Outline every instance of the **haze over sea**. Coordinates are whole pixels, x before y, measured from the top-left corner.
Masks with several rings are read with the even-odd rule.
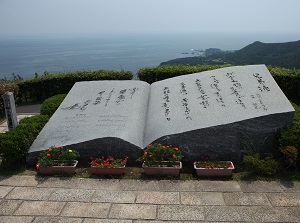
[[[25,36],[0,38],[0,79],[5,78],[12,79],[12,73],[20,76],[25,79],[34,77],[36,72],[41,75],[46,71],[53,73],[60,73],[81,70],[87,70],[108,69],[132,71],[134,75],[140,68],[156,66],[162,62],[181,57],[189,56],[181,53],[189,53],[191,49],[196,49],[219,48],[223,50],[238,50],[255,41],[270,42],[286,42],[298,40],[300,37],[287,34],[259,34],[247,33],[249,34],[230,33],[224,34],[212,33],[210,34],[171,34],[157,35],[153,34],[121,35],[99,35],[95,34],[86,36],[81,35],[57,36],[47,36],[33,37]]]

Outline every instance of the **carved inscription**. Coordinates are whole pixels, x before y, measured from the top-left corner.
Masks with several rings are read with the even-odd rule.
[[[104,105],[104,107],[107,107],[111,101],[114,101],[115,105],[120,105],[125,102],[127,98],[129,100],[133,99],[134,94],[138,91],[138,87],[134,87],[134,88],[123,89],[117,92],[114,88],[109,91],[101,91],[96,95],[95,99],[90,99],[80,103],[81,102],[74,103],[73,105],[66,107],[62,108],[62,110],[73,110],[78,109],[82,111],[84,111],[89,105],[95,105],[99,106],[100,105]],[[93,103],[91,104],[89,103],[93,101]]]
[[[182,96],[181,103],[184,109],[184,112],[186,120],[192,120],[191,116],[190,115],[190,111],[191,113],[189,106],[189,100],[187,96],[186,84],[183,82],[180,83],[181,89],[180,87],[180,92]]]
[[[170,96],[169,98],[170,91],[169,87],[164,87],[163,90],[163,102],[162,106],[164,113],[164,114],[166,117],[167,121],[169,121],[172,119],[169,117],[170,111],[170,109],[169,105],[170,101]]]
[[[235,79],[235,76],[233,72],[229,72],[231,73],[227,73],[226,76],[230,79],[231,83],[231,88],[230,86],[231,91],[231,95],[232,94],[236,97],[236,101],[235,102],[239,105],[241,105],[245,110],[246,108],[246,106],[243,100],[243,96],[244,97],[241,92],[243,88],[240,82]]]
[[[263,81],[263,77],[258,73],[256,73],[252,75],[256,78],[259,85],[258,87],[259,91],[263,92],[266,91],[270,91],[270,88],[266,85],[264,79]]]
[[[126,126],[126,120],[128,116],[118,115],[101,115],[97,121],[97,122],[96,126],[101,127],[112,127],[125,128]]]
[[[200,96],[198,98],[199,102],[200,101],[199,103],[202,107],[206,109],[207,108],[209,107],[209,100],[208,102],[209,97],[203,89],[201,81],[198,79],[196,79],[195,83],[199,92],[200,92]]]
[[[239,73],[231,72],[227,72],[222,75],[209,75],[206,79],[196,78],[191,82],[181,81],[177,83],[177,87],[169,86],[165,86],[162,91],[162,105],[163,113],[167,120],[170,121],[173,113],[172,110],[181,108],[183,111],[182,117],[186,120],[192,120],[192,116],[198,112],[198,109],[206,110],[222,108],[234,108],[234,104],[243,109],[252,109],[264,111],[268,111],[267,105],[264,101],[264,94],[270,91],[269,87],[261,74],[257,73],[251,74],[251,78],[255,78],[254,87],[252,82],[249,86],[239,78]],[[195,107],[193,103],[200,105]],[[172,102],[170,102],[170,97],[172,98]],[[176,97],[172,96],[176,94]],[[175,103],[177,107],[174,107]]]
[[[212,82],[210,85],[213,91],[213,95],[218,103],[223,107],[225,107],[225,105],[223,97],[221,93],[221,89],[219,85],[220,83],[220,81],[215,77],[217,76],[212,76],[209,78],[213,81]]]

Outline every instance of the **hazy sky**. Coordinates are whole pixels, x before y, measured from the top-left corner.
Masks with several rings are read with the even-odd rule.
[[[300,34],[300,0],[0,0],[0,35],[16,35],[24,34],[28,35],[45,34],[66,34],[79,33],[83,34],[100,33],[160,33],[227,32],[238,33],[243,32],[258,33],[283,33]]]

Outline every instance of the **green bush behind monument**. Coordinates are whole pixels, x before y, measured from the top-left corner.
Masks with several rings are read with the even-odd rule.
[[[75,83],[82,81],[105,80],[130,80],[133,76],[132,72],[128,71],[121,71],[107,70],[99,69],[101,70],[89,71],[79,71],[57,74],[48,74],[38,77],[30,79],[22,80],[18,82],[19,90],[18,98],[22,101],[42,101],[52,96],[59,94],[67,94]]]

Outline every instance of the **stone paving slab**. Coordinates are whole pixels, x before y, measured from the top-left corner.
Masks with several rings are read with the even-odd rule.
[[[0,198],[4,198],[14,187],[8,186],[0,186]]]
[[[92,198],[92,202],[96,202],[113,203],[125,203],[123,204],[130,203],[134,203],[136,198],[136,192],[128,191],[113,191],[97,190],[93,196]]]
[[[54,201],[76,201],[89,202],[95,192],[95,190],[91,190],[75,189],[56,189],[54,193],[50,196],[49,200]]]
[[[299,206],[300,208],[300,193],[283,193],[285,194],[279,193],[268,193],[267,196],[273,206]]]
[[[45,188],[27,187],[15,187],[9,194],[7,197],[7,199],[11,199],[30,200],[48,200],[48,199],[53,191],[53,189],[49,188]]]
[[[295,181],[293,182],[281,182],[280,184],[281,188],[285,191],[283,192],[300,192],[300,182],[295,182]]]
[[[154,219],[156,218],[156,214],[157,206],[153,205],[137,204],[113,204],[110,213],[109,218],[126,219]]]
[[[139,192],[137,196],[136,203],[153,204],[180,204],[179,192],[165,192],[149,191],[145,191],[143,192]]]
[[[111,205],[110,203],[95,203],[75,202],[68,202],[65,207],[61,214],[61,216],[80,217],[102,218],[108,218],[108,215]]]
[[[265,193],[225,193],[223,194],[226,205],[237,206],[243,206],[247,205],[252,206],[262,206],[267,205],[265,206],[270,206],[270,203]]]
[[[34,176],[22,176],[15,175],[11,176],[3,177],[0,182],[0,185],[7,186],[23,186],[34,187],[38,185],[38,179]]]
[[[212,206],[208,207],[205,207],[205,213],[207,222],[208,221],[228,221],[228,222],[232,221],[243,222],[243,221],[248,222],[278,222],[279,220],[280,215],[274,211],[271,207],[263,206],[254,206],[250,207],[246,206]]]
[[[82,218],[78,218],[62,217],[36,217],[32,223],[82,223],[83,219]]]
[[[22,215],[26,216],[30,215],[39,216],[52,216],[59,215],[65,204],[64,202],[44,201],[24,201],[16,211],[14,214],[15,215]]]
[[[17,208],[21,205],[22,201],[20,200],[0,200],[0,216],[3,215],[12,215]]]
[[[142,220],[138,220],[133,223],[183,223],[180,221],[163,221],[153,220],[155,221],[151,220],[146,220],[148,221]],[[190,221],[188,222],[190,223]]]
[[[85,219],[83,223],[133,223],[133,221],[131,220],[126,220],[110,219]]]
[[[160,220],[192,220],[203,221],[205,217],[204,210],[205,209],[201,206],[194,206],[176,205],[162,205],[158,207],[158,211],[157,218]]]
[[[241,190],[239,183],[235,181],[198,181],[196,185],[195,183],[195,187],[196,191],[222,192],[240,192]]]
[[[55,178],[57,177],[45,177],[40,180],[38,187],[58,188],[78,188],[79,185],[81,180],[83,179],[79,178],[63,177],[61,177]]]
[[[28,216],[24,217],[26,216],[0,216],[0,223],[31,223],[33,219],[33,217]]]
[[[139,190],[146,191],[159,191],[159,188],[158,181],[144,180],[122,180],[120,181],[121,189],[122,190],[128,191],[126,190],[135,191],[141,191]]]
[[[283,192],[283,191],[282,187],[281,187],[279,182],[272,181],[272,182],[254,181],[248,182],[250,181],[246,181],[244,182],[240,182],[240,186],[242,191],[245,192],[279,192]]]
[[[279,222],[300,222],[300,207],[278,207],[273,210],[278,213],[279,217]]]
[[[218,192],[181,192],[181,203],[187,205],[225,205],[224,199],[222,193]]]
[[[105,190],[110,190],[108,191],[115,190],[122,190],[120,180],[116,180],[114,179],[110,180],[106,179],[82,179],[79,181],[78,188],[82,189],[86,189]],[[134,182],[133,184],[135,184]]]

